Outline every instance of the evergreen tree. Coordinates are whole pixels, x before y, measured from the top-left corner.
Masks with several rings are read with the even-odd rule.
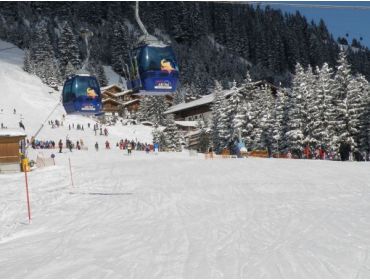
[[[168,114],[166,120],[166,127],[164,131],[165,132],[166,140],[166,147],[171,150],[176,151],[181,151],[181,147],[180,140],[179,132],[176,125],[173,114]]]
[[[126,25],[118,21],[114,23],[113,29],[111,50],[112,62],[112,69],[121,75],[124,75],[123,67],[126,65],[130,66],[129,53],[131,47],[129,43],[131,39]]]
[[[339,56],[338,63],[337,71],[335,76],[334,87],[334,92],[333,105],[335,109],[335,118],[333,121],[332,125],[334,132],[334,136],[332,140],[331,146],[335,151],[339,151],[340,145],[350,145],[352,152],[355,147],[355,142],[351,134],[350,121],[350,117],[348,113],[348,99],[349,87],[352,77],[349,63],[348,63],[346,55],[344,51],[342,51]]]
[[[107,86],[108,84],[108,80],[106,76],[105,71],[103,67],[99,62],[96,67],[96,75],[98,80],[101,87]]]
[[[75,36],[69,23],[66,21],[61,31],[61,36],[58,43],[59,61],[62,74],[65,75],[66,71],[67,64],[70,63],[76,69],[81,69],[81,62],[78,44],[76,36]]]
[[[198,122],[198,129],[200,129],[199,137],[198,150],[199,151],[203,153],[209,152],[208,151],[208,149],[210,145],[209,133],[207,131],[207,125],[204,121],[200,120]]]
[[[299,157],[301,157],[304,143],[304,123],[305,119],[304,104],[304,92],[300,86],[305,85],[304,78],[305,75],[304,70],[299,63],[296,66],[296,70],[295,75],[292,82],[292,89],[289,93],[287,101],[287,130],[285,134],[285,139],[288,149],[294,154]]]
[[[364,114],[366,111],[367,100],[369,92],[369,84],[366,79],[362,75],[358,75],[351,80],[348,87],[347,105],[347,109],[349,118],[348,123],[348,128],[352,139],[354,143],[353,148],[353,152],[362,154],[368,150],[367,141],[367,134],[366,132],[367,128]]]
[[[185,90],[181,88],[178,88],[175,93],[173,101],[173,105],[175,105],[180,104],[185,102],[185,98],[186,94]]]
[[[77,73],[75,72],[77,71],[75,67],[69,62],[68,61],[67,65],[64,70],[64,77],[66,78]]]
[[[31,60],[31,57],[30,50],[26,49],[28,50],[25,50],[24,63],[23,67],[24,71],[25,71],[29,73],[34,74],[33,63]]]
[[[312,143],[322,146],[327,150],[330,145],[330,140],[333,136],[333,126],[331,125],[332,121],[335,121],[334,109],[332,105],[333,103],[333,82],[332,78],[333,74],[333,71],[326,62],[320,70],[317,66],[317,85],[315,88],[316,91],[312,106]]]
[[[211,139],[214,151],[216,152],[220,152],[221,147],[220,130],[220,126],[219,124],[221,116],[221,111],[222,107],[221,107],[224,98],[221,85],[218,81],[215,81],[214,98],[213,104],[211,110],[212,108],[211,129],[212,133],[211,134]]]
[[[274,109],[273,123],[272,140],[272,150],[277,153],[281,153],[287,148],[287,144],[284,136],[287,130],[286,125],[287,125],[286,116],[285,104],[287,96],[287,90],[284,88],[280,88],[277,92],[275,100]]]

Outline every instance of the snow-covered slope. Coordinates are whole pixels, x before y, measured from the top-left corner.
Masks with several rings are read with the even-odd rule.
[[[157,156],[137,151],[130,157],[115,149],[96,152],[92,150],[57,154],[56,166],[29,172],[30,193],[33,221],[28,225],[23,174],[0,175],[0,278],[245,278],[370,278],[368,251],[370,246],[370,180],[369,163],[271,159],[230,159],[204,160],[202,156],[191,157],[186,153],[161,153]],[[70,156],[72,164],[74,187],[71,186],[68,162]]]
[[[55,112],[51,115],[50,120],[62,120],[62,115],[66,114],[63,106],[59,103],[61,94],[44,85],[38,77],[28,74],[22,70],[23,60],[23,51],[4,41],[0,41],[0,74],[0,83],[1,87],[0,96],[0,122],[9,129],[14,129],[19,128],[18,124],[20,120],[24,123],[28,137],[34,136],[53,109],[57,106]],[[139,125],[135,126],[123,126],[119,124],[113,127],[108,127],[109,137],[95,137],[92,126],[96,121],[88,117],[76,116],[66,116],[63,127],[52,129],[47,122],[37,137],[40,140],[50,140],[59,141],[59,139],[65,139],[67,135],[74,141],[81,139],[90,146],[97,141],[102,145],[107,139],[113,143],[125,138],[148,142],[152,142],[151,128]],[[84,131],[80,131],[75,129],[69,130],[69,124],[77,126],[77,124],[84,125]],[[110,79],[118,78],[109,72]],[[91,123],[91,128],[87,129],[87,123]],[[15,108],[16,114],[13,113]]]

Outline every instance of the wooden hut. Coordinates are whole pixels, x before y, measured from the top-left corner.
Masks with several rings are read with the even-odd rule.
[[[25,139],[26,135],[23,132],[7,130],[0,130],[0,173],[11,172],[18,172],[21,170],[20,165],[20,153],[21,141]]]

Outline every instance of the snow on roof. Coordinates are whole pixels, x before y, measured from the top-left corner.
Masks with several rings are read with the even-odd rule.
[[[196,100],[189,102],[185,103],[181,103],[173,106],[168,109],[168,110],[163,113],[165,114],[169,114],[177,112],[196,107],[208,104],[213,102],[214,98],[214,94],[212,93],[213,94],[206,95]],[[222,93],[226,96],[230,95],[234,90],[226,90]]]
[[[176,124],[180,126],[187,127],[197,127],[197,122],[195,121],[175,121],[175,125]]]
[[[143,125],[147,125],[152,126],[155,124],[153,122],[147,121],[142,121],[141,124]]]
[[[114,84],[107,86],[99,88],[102,90],[100,91],[104,91],[114,87],[118,87],[122,92],[122,87],[116,84]]]
[[[2,129],[1,131],[0,129],[0,137],[15,137],[26,136],[26,134],[24,132],[15,130]]]
[[[131,100],[123,103],[124,107],[125,106],[129,105],[138,101],[141,101],[138,99],[133,99],[135,100]]]
[[[119,104],[123,105],[125,104],[117,100],[110,98],[105,98],[107,99],[103,99],[102,102],[102,103],[106,103],[108,101],[112,101]]]
[[[116,97],[118,97],[123,96],[134,92],[131,90],[125,90],[127,91],[123,91],[116,93],[112,94]]]

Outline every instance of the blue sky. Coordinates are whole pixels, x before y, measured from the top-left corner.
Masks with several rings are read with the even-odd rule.
[[[359,39],[361,35],[363,38],[362,44],[370,48],[370,10],[341,9],[330,8],[332,9],[317,8],[295,7],[273,4],[272,1],[270,7],[276,9],[280,9],[285,12],[293,13],[297,10],[306,17],[308,21],[313,20],[318,23],[321,17],[324,20],[330,33],[332,33],[335,39],[339,36],[345,36],[347,32],[349,35],[348,39],[349,43],[355,38]],[[306,1],[294,1],[290,2],[284,1],[279,1],[275,3],[300,4],[331,5],[342,6],[365,6],[370,8],[370,2],[348,1],[343,2],[339,1],[322,1],[318,2]],[[262,9],[265,5],[261,5]]]

